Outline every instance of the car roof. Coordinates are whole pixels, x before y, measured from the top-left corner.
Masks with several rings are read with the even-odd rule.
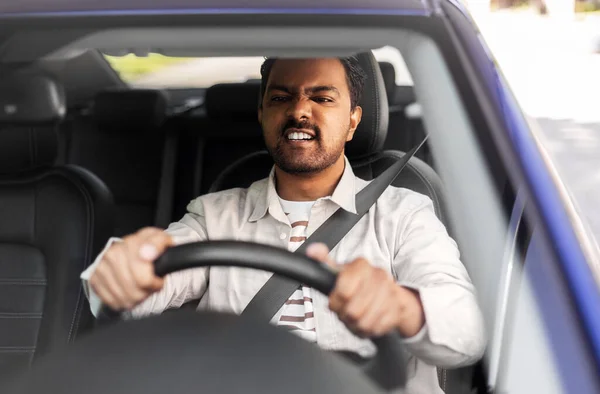
[[[288,1],[284,3],[278,0],[254,0],[251,4],[246,0],[162,0],[150,2],[145,2],[137,0],[105,0],[101,2],[93,0],[66,0],[50,2],[43,0],[22,0],[18,2],[0,2],[0,14],[47,14],[92,14],[153,13],[157,14],[180,13],[297,13],[336,14],[407,14],[428,15],[431,10],[426,0],[380,0],[370,1],[367,6],[363,0],[329,0],[325,3],[321,0]]]

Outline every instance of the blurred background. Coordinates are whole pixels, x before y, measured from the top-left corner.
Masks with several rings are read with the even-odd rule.
[[[540,141],[551,158],[562,181],[565,185],[586,227],[600,239],[600,0],[464,0],[484,38]]]

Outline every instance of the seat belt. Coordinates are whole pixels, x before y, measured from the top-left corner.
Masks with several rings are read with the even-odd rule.
[[[356,205],[357,215],[340,208],[307,238],[304,242],[294,253],[305,254],[307,247],[312,243],[318,242],[325,243],[331,251],[339,242],[354,226],[375,203],[387,188],[407,165],[409,161],[423,145],[427,139],[427,134],[421,142],[373,180],[356,195]],[[301,284],[297,281],[273,274],[252,299],[240,315],[259,319],[269,322]]]
[[[165,138],[165,143],[163,153],[163,157],[159,187],[159,191],[157,199],[157,207],[155,221],[155,225],[161,228],[165,228],[170,224],[172,217],[174,189],[175,182],[174,182],[176,166],[176,162],[178,138],[178,133],[173,130],[167,130]]]

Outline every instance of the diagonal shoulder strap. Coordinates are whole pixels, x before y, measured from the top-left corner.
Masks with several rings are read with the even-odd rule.
[[[426,136],[421,142],[377,177],[356,195],[356,201],[357,215],[340,208],[305,240],[295,253],[305,253],[306,249],[310,243],[321,242],[326,244],[331,251],[339,242],[354,226],[371,207],[400,173],[427,139]],[[301,284],[296,281],[279,276],[274,274],[257,293],[241,314],[266,321],[270,321],[280,308]]]

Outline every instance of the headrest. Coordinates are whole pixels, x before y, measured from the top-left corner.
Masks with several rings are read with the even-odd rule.
[[[66,112],[66,101],[64,88],[49,76],[25,72],[17,72],[4,75],[0,80],[0,125],[25,125],[30,126],[55,124],[62,120]]]
[[[147,130],[152,130],[160,127],[166,119],[168,100],[166,92],[159,90],[151,90],[135,89],[133,90],[109,90],[98,93],[95,98],[94,105],[94,118],[97,124],[109,130],[122,131],[134,131],[143,132]]]
[[[388,99],[388,103],[391,105],[393,103],[393,99],[395,95],[396,84],[395,81],[396,76],[395,71],[393,64],[386,62],[379,62],[380,71],[381,71],[385,86],[386,94]]]
[[[381,150],[386,139],[389,119],[389,110],[384,81],[380,68],[372,52],[357,54],[358,62],[365,72],[367,76],[364,87],[362,97],[359,104],[362,108],[362,119],[356,131],[352,140],[346,144],[345,154],[351,159],[355,159],[364,157]]]
[[[0,81],[0,174],[16,173],[52,165],[57,155],[57,138],[55,127],[64,116],[66,111],[66,101],[63,87],[48,76],[30,73],[18,72],[3,77]]]
[[[257,112],[260,96],[260,80],[241,83],[226,83],[214,85],[207,89],[205,97],[207,116],[213,119],[226,119],[247,120],[245,119],[257,120]]]

